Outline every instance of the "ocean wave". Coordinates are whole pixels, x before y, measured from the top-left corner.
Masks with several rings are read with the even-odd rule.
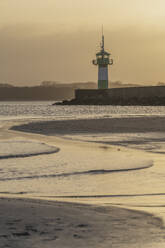
[[[127,172],[136,170],[140,170],[149,168],[153,166],[153,163],[151,163],[144,166],[134,168],[120,169],[114,170],[116,169],[110,170],[100,169],[96,170],[80,171],[73,172],[67,173],[51,174],[35,175],[19,177],[4,178],[0,178],[0,181],[22,180],[26,180],[31,179],[29,180],[37,179],[48,178],[65,177],[81,175],[91,175],[101,174],[116,173]]]
[[[54,196],[56,195],[52,196],[43,196],[41,197],[57,198],[127,198],[132,197],[130,198],[135,197],[142,197],[159,196],[165,196],[165,193],[140,193],[142,194],[138,193],[140,194],[113,194],[97,195],[68,195]],[[126,204],[116,203],[114,204],[117,205],[124,205]],[[148,205],[144,205],[143,203],[143,206],[147,206],[148,208]],[[165,206],[164,204],[163,206]]]
[[[134,198],[141,197],[159,196],[165,196],[165,193],[141,193],[137,194],[111,194],[93,195],[57,195],[50,195],[44,196],[40,195],[40,197],[45,198],[131,198],[136,197]],[[37,192],[31,191],[20,191],[16,192],[8,191],[2,191],[1,193],[0,191],[0,195],[20,195],[33,194]],[[149,204],[151,205],[145,204],[126,204],[129,206],[146,207],[165,207],[165,204],[158,204],[154,203],[156,204]],[[115,205],[127,205],[124,203],[115,203]]]
[[[4,195],[18,195],[31,194],[36,192],[30,192],[32,191],[28,192],[23,191],[17,192],[3,191],[1,193],[0,191],[0,196],[2,193],[2,195],[6,194]]]
[[[15,141],[1,141],[0,144],[0,161],[1,159],[18,158],[29,157],[34,156],[50,154],[58,152],[60,150],[58,147],[50,146],[44,143],[34,142],[30,141],[19,140]]]

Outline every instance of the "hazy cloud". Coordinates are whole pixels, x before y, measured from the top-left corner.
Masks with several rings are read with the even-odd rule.
[[[0,82],[10,82],[21,85],[25,85],[36,84],[43,80],[70,81],[88,81],[97,79],[97,68],[92,65],[91,61],[95,58],[95,54],[98,48],[99,50],[100,34],[97,30],[87,30],[83,29],[75,31],[62,32],[56,31],[49,33],[43,32],[41,28],[24,25],[17,25],[13,26],[7,26],[0,30]],[[105,29],[105,42],[107,50],[111,52],[115,63],[110,73],[112,80],[120,80],[130,82],[157,81],[165,81],[165,73],[164,69],[165,59],[165,50],[164,46],[165,38],[165,31],[155,29],[153,33],[153,28],[140,29],[135,26],[129,26],[126,28],[114,28],[110,30]]]

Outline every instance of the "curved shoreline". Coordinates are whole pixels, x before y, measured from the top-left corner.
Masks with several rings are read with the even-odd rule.
[[[84,171],[80,172],[66,173],[58,174],[42,175],[34,176],[30,176],[11,178],[5,178],[1,179],[0,177],[0,181],[9,181],[29,179],[34,179],[47,178],[64,177],[70,176],[85,175],[89,174],[90,175],[102,174],[115,173],[126,172],[140,170],[147,169],[153,166],[153,164],[150,165],[136,168],[121,169],[115,170],[98,170]],[[47,154],[51,154],[49,153],[44,153]]]
[[[0,160],[14,158],[23,158],[36,156],[43,155],[53,154],[59,152],[60,150],[60,148],[57,148],[53,151],[38,152],[34,153],[24,154],[6,155],[0,156]]]
[[[44,121],[30,122],[21,124],[10,127],[10,130],[20,131],[27,132],[49,135],[54,135],[61,134],[59,135],[70,134],[85,134],[92,133],[90,134],[101,133],[138,133],[143,132],[141,133],[152,132],[165,132],[165,117],[146,116],[140,117],[132,117],[110,118],[90,119],[56,120]]]
[[[142,247],[151,247],[153,243],[157,243],[163,241],[163,224],[161,219],[157,218],[150,214],[143,212],[125,209],[118,207],[101,207],[101,206],[61,202],[56,202],[40,200],[9,198],[0,198],[0,205],[1,231],[0,237],[2,248],[6,245],[13,247],[13,242],[18,248],[21,240],[21,247],[41,247],[41,244],[47,247],[53,247],[64,248],[68,247],[73,248],[81,247],[82,248],[86,247],[97,248],[102,247],[107,248],[111,247],[118,248],[135,247],[132,245],[138,245],[142,244]]]
[[[151,214],[147,212],[143,212],[139,210],[136,211],[128,209],[115,207],[108,208],[115,211],[116,215],[114,217],[114,214],[110,216],[106,215],[106,219],[104,219],[107,207],[101,207],[97,206],[104,213],[103,215],[98,212],[90,212],[90,216],[86,213],[96,206],[81,204],[75,205],[79,208],[81,205],[81,212],[78,213],[76,209],[73,209],[73,203],[69,203],[72,209],[69,210],[69,214],[72,210],[72,216],[77,217],[76,221],[82,216],[81,222],[85,221],[84,220],[83,216],[88,216],[88,221],[91,221],[96,224],[96,219],[100,218],[98,223],[100,227],[94,228],[95,232],[97,228],[97,233],[90,231],[90,237],[88,237],[86,241],[84,240],[84,236],[76,233],[68,238],[70,244],[67,244],[67,247],[96,247],[100,247],[101,242],[103,247],[108,248],[112,246],[115,248],[137,247],[140,243],[143,247],[157,247],[158,243],[162,242],[163,238],[163,221],[155,217]],[[50,232],[49,232],[47,240],[49,240],[49,242],[53,242],[51,246],[56,245],[60,248],[66,247],[66,244],[63,243],[66,238],[66,234],[64,231],[64,235],[61,239],[61,245],[58,237],[56,235],[56,239],[52,239]],[[64,203],[56,202],[55,204],[60,204],[60,210],[62,214],[66,213],[66,202]],[[18,130],[18,125],[16,130],[13,126],[11,130],[18,132],[18,133],[25,132],[25,130]],[[138,219],[135,213],[136,213],[143,217]],[[43,134],[43,133],[34,132],[36,135]],[[73,230],[71,226],[69,226],[69,232]],[[43,203],[45,208],[46,201],[44,199]],[[65,215],[68,224],[68,217],[70,216]],[[113,221],[115,221],[114,224],[115,230],[112,226]],[[84,222],[79,224],[84,227]],[[118,229],[116,229],[116,225],[121,227]],[[77,221],[74,226],[78,226]],[[107,230],[111,230],[111,233],[107,232]],[[84,241],[88,242],[84,246]],[[60,224],[57,230],[61,228]],[[45,216],[50,213],[46,212]],[[31,129],[27,132],[31,133]],[[75,214],[74,210],[77,212]],[[126,227],[124,226],[126,222]],[[43,238],[40,236],[41,240]],[[121,235],[123,239],[121,240]],[[77,232],[77,229],[74,230]],[[101,239],[102,241],[97,240]],[[23,135],[26,133],[22,133]],[[105,231],[105,227],[107,228]],[[42,137],[39,138],[42,139]],[[35,206],[32,207],[35,208]],[[134,228],[131,227],[134,226]],[[104,232],[101,231],[104,230]]]
[[[56,153],[60,151],[60,148],[53,146],[48,145],[42,142],[33,142],[25,140],[18,140],[13,141],[9,140],[10,141],[5,141],[1,140],[0,143],[0,160],[4,159],[17,158],[23,158],[35,156],[50,154]],[[14,153],[13,151],[14,148]]]

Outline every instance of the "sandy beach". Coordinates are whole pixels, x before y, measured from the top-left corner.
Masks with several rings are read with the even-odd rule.
[[[0,230],[1,228],[0,236],[1,242],[0,247],[49,247],[54,247],[65,248],[70,247],[74,248],[79,247],[102,247],[106,248],[111,247],[154,247],[153,245],[162,241],[164,228],[161,220],[153,216],[143,212],[133,211],[115,207],[103,207],[87,205],[59,202],[55,202],[25,199],[6,199],[0,198]],[[147,246],[152,242],[152,246]]]
[[[119,207],[113,203],[108,205],[104,204],[100,205],[99,203],[86,204],[77,203],[71,201],[59,202],[55,197],[52,201],[37,199],[26,199],[26,195],[20,195],[18,199],[14,198],[15,196],[9,198],[5,198],[5,191],[3,196],[0,200],[0,215],[1,221],[0,225],[1,233],[1,242],[0,247],[56,247],[60,248],[75,247],[101,247],[106,248],[110,247],[119,248],[134,247],[138,248],[165,247],[164,240],[164,224],[163,220],[146,211],[137,211],[129,209]],[[88,133],[103,133],[105,129],[110,133],[121,132],[144,132],[144,136],[142,141],[144,144],[145,132],[164,132],[164,118],[161,117],[158,119],[154,117],[145,118],[137,117],[139,118],[125,119],[110,119],[106,118],[97,120],[92,119],[90,120],[46,121],[34,122],[20,125],[16,125],[9,130],[10,125],[2,128],[6,134],[7,140],[12,137],[23,138],[27,137],[28,139],[40,141],[59,147],[65,153],[65,149],[72,150],[75,146],[75,151],[81,143],[81,148],[87,146],[87,149],[95,149],[96,153],[99,149],[106,150],[108,146],[103,147],[97,144],[83,143],[75,140],[63,139],[58,135],[65,134],[73,134],[77,133],[81,134]],[[110,151],[121,152],[122,148],[116,148],[117,141],[113,149],[112,142]],[[124,148],[123,152],[129,152],[129,149]],[[94,130],[92,124],[97,123]],[[151,143],[151,138],[146,140]],[[59,151],[56,156],[62,151]]]
[[[68,120],[46,121],[34,122],[22,125],[16,126],[12,128],[14,130],[30,132],[39,133],[47,135],[60,134],[71,134],[80,133],[84,134],[89,133],[95,134],[93,133],[133,133],[144,132],[142,133],[151,132],[165,132],[165,116],[137,116],[133,117],[129,117],[125,117],[111,118],[107,117],[96,119],[88,119]]]

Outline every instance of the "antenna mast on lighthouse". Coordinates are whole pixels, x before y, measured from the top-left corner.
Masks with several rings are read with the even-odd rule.
[[[109,58],[111,54],[105,51],[104,48],[104,40],[103,25],[102,27],[102,36],[101,51],[96,54],[96,58],[97,59],[93,60],[93,64],[98,66],[98,89],[108,89],[108,65],[113,65],[113,60]]]
[[[101,48],[103,52],[104,50],[104,37],[103,28],[103,24],[102,26],[102,41]]]

